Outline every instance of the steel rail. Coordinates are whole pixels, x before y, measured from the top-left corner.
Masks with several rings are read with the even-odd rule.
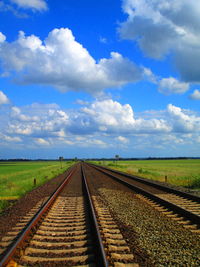
[[[164,191],[170,193],[175,194],[188,199],[191,200],[195,201],[199,203],[200,203],[200,197],[195,195],[193,195],[189,193],[183,192],[179,190],[172,188],[167,187],[163,185],[157,184],[157,183],[153,181],[149,181],[146,179],[138,176],[132,175],[119,171],[109,168],[96,165],[97,164],[89,163],[85,163],[92,166],[93,166],[97,169],[104,169],[112,172],[118,174],[123,175],[123,176],[139,182],[152,186],[156,188]]]
[[[45,203],[42,206],[34,216],[27,224],[24,228],[17,236],[14,240],[5,251],[2,256],[3,256],[0,260],[0,266],[3,267],[7,265],[11,260],[17,249],[24,243],[26,239],[30,236],[31,232],[44,214],[52,205],[61,191],[62,191],[65,186],[69,181],[76,169],[76,166],[73,166],[66,178],[58,187]]]
[[[153,194],[135,185],[134,185],[122,180],[119,178],[107,172],[93,164],[89,164],[89,166],[90,166],[105,174],[110,177],[131,189],[151,199],[169,209],[189,220],[196,224],[200,225],[200,216],[182,208],[179,206],[168,201],[164,200]]]
[[[87,199],[89,204],[89,208],[91,220],[91,222],[93,225],[93,227],[92,228],[95,236],[98,241],[96,245],[97,246],[96,251],[97,256],[99,260],[98,261],[97,265],[100,267],[108,267],[109,265],[108,261],[106,257],[105,250],[103,243],[103,241],[101,237],[97,219],[96,216],[96,215],[93,202],[91,196],[90,197],[90,192],[87,181],[84,169],[82,163],[81,165],[81,169],[83,181],[83,187],[86,194]]]

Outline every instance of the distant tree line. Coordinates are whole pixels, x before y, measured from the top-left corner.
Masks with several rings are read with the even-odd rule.
[[[173,160],[190,159],[200,159],[200,157],[153,157],[139,158],[133,157],[127,158],[118,156],[120,155],[115,155],[115,157],[109,158],[76,158],[78,157],[72,158],[63,158],[62,156],[62,161],[76,161],[80,160],[91,161],[111,161],[115,160],[120,161],[141,160]],[[60,160],[61,157],[57,159],[24,159],[19,158],[9,159],[0,159],[0,162],[6,162],[13,161],[11,162],[24,161],[56,161]]]

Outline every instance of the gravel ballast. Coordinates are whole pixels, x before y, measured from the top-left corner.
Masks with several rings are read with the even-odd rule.
[[[124,231],[124,236],[129,240],[129,244],[138,252],[150,259],[152,266],[200,266],[200,236],[186,229],[181,225],[154,209],[154,208],[138,198],[136,194],[120,184],[106,177],[95,170],[87,169],[87,173],[90,181],[95,190],[92,191],[96,194],[99,194],[104,201],[110,208],[120,224],[123,225]],[[144,266],[151,266],[146,264],[144,260]]]

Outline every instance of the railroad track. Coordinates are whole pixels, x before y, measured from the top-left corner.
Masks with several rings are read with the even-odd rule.
[[[89,166],[119,182],[138,193],[137,197],[146,202],[162,213],[176,221],[181,224],[186,228],[190,229],[194,233],[200,234],[200,197],[193,195],[177,190],[161,185],[149,180],[127,174],[114,170],[100,166],[86,163],[88,167]]]
[[[88,267],[99,266],[115,266],[113,267],[133,266],[138,267],[139,265],[135,263],[134,257],[110,213],[109,209],[103,205],[97,196],[91,196],[84,170],[81,163],[71,170],[71,171],[65,180],[53,194],[47,199],[43,205],[39,203],[24,217],[13,228],[10,232],[5,234],[4,238],[0,242],[0,251],[2,254],[0,260],[0,266],[5,266],[14,267],[18,266],[22,267],[29,266],[76,266]]]

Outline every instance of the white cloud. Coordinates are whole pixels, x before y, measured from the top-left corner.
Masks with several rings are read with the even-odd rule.
[[[15,3],[18,7],[26,9],[31,9],[41,11],[46,10],[48,9],[46,1],[42,0],[9,0],[13,3]]]
[[[102,43],[106,44],[107,43],[107,39],[104,37],[100,37],[99,41]]]
[[[183,110],[179,107],[177,107],[171,104],[169,104],[167,108],[168,114],[170,115],[169,119],[171,120],[172,130],[173,128],[172,132],[190,133],[196,132],[200,132],[200,117],[195,116],[195,114],[190,115],[190,112],[186,110]]]
[[[90,139],[88,140],[87,140],[85,144],[87,146],[89,145],[92,146],[90,145],[94,146],[98,146],[103,147],[108,145],[103,141],[98,139]]]
[[[28,106],[20,107],[12,106],[10,109],[9,115],[4,114],[4,123],[0,124],[0,133],[7,136],[19,138],[26,143],[49,144],[50,146],[58,144],[85,146],[96,146],[106,147],[108,142],[105,140],[111,136],[118,137],[116,140],[124,144],[128,142],[128,138],[122,135],[131,136],[136,133],[141,134],[145,133],[148,134],[168,132],[170,131],[170,126],[164,119],[154,118],[145,119],[141,118],[135,118],[132,107],[128,104],[123,105],[116,101],[109,99],[105,100],[97,100],[91,103],[86,106],[76,110],[62,110],[57,104],[42,105],[37,103]]]
[[[170,78],[164,78],[159,81],[159,86],[158,90],[162,93],[166,94],[166,95],[175,93],[176,94],[181,94],[186,92],[189,88],[189,84],[187,83],[181,82],[176,79],[172,77],[168,77]]]
[[[152,83],[156,84],[158,87],[158,91],[166,95],[175,94],[182,94],[189,90],[190,84],[185,82],[182,82],[173,77],[163,78],[161,78],[153,73],[151,69],[144,67],[143,68],[143,76],[145,80],[147,80]]]
[[[163,1],[157,0],[152,1],[148,0],[123,0],[123,10],[128,16],[127,20],[121,24],[119,30],[120,34],[123,39],[130,39],[138,43],[143,52],[149,56],[155,58],[161,58],[171,52],[172,54],[177,68],[180,73],[182,80],[189,82],[200,82],[200,71],[199,67],[200,55],[200,2],[195,0],[178,0],[174,1],[168,0]]]
[[[19,137],[6,135],[0,134],[1,141],[2,140],[3,140],[7,142],[17,142],[17,143],[22,141],[23,140]]]
[[[32,136],[34,137],[55,136],[59,138],[64,136],[64,128],[69,122],[69,118],[65,111],[61,110],[57,105],[53,104],[49,105],[33,104],[22,108],[16,107],[12,107],[10,114],[10,120],[8,128],[8,132],[11,134],[16,133],[21,136]]]
[[[196,89],[195,91],[194,89],[194,91],[190,96],[191,99],[196,100],[200,100],[200,91]]]
[[[174,43],[174,39],[178,33],[176,31],[169,19],[161,13],[162,6],[158,0],[154,1],[143,0],[139,1],[135,0],[123,0],[123,8],[124,12],[128,14],[128,20],[121,24],[120,32],[122,38],[128,39],[137,40],[142,50],[147,54],[153,57],[158,58],[160,57],[168,51]]]
[[[46,145],[44,146],[48,145],[47,146],[51,144],[46,140],[42,138],[36,138],[35,140],[35,144],[36,143],[40,145]]]
[[[90,103],[88,101],[80,100],[82,99],[77,99],[75,103],[81,105],[88,105]]]
[[[125,137],[121,136],[119,136],[115,139],[118,141],[125,144],[129,142],[129,139]]]
[[[1,108],[0,113],[0,118],[4,118],[0,122],[0,139],[1,146],[9,146],[12,141],[15,147],[37,149],[42,146],[48,149],[53,148],[57,149],[59,147],[63,149],[70,146],[70,150],[83,147],[104,149],[115,148],[123,149],[128,144],[129,148],[134,147],[134,151],[141,151],[141,149],[150,151],[150,147],[156,150],[163,150],[168,151],[169,146],[175,150],[177,146],[182,147],[187,145],[194,148],[194,144],[198,144],[198,138],[200,134],[200,114],[191,110],[186,110],[182,108],[169,104],[165,110],[157,111],[147,110],[141,113],[134,113],[133,108],[128,104],[122,104],[111,99],[106,99],[102,100],[97,100],[83,107],[76,109],[61,109],[57,104],[39,104],[35,103],[31,105],[19,107],[15,106],[6,106],[7,112]]]
[[[1,91],[0,92],[0,105],[4,104],[8,104],[10,102],[7,96]]]
[[[103,125],[106,127],[118,127],[120,123],[121,127],[125,126],[126,127],[133,124],[135,122],[134,117],[133,111],[130,105],[126,104],[127,105],[121,105],[119,102],[111,100],[112,99],[108,99],[106,100],[100,101],[96,101],[89,106],[91,107],[83,108],[82,109],[82,110],[85,114],[90,115],[94,118],[96,122],[97,122],[101,125]]]
[[[105,99],[107,100],[96,101],[89,106],[81,109],[82,113],[73,123],[73,129],[76,129],[76,132],[81,131],[81,128],[85,128],[86,132],[91,131],[100,131],[103,133],[122,133],[129,134],[137,132],[158,132],[162,131],[166,132],[170,130],[168,125],[161,119],[153,119],[146,121],[141,118],[136,119],[133,111],[132,107],[128,104],[123,105],[118,102],[111,99]]]
[[[158,82],[158,77],[153,73],[151,69],[144,67],[143,68],[143,74],[144,78],[153,83],[157,84]]]
[[[62,91],[66,91],[71,90],[78,91],[82,90],[94,94],[99,94],[104,88],[114,88],[123,86],[125,84],[139,80],[142,76],[142,70],[133,63],[118,53],[112,51],[110,58],[106,59],[107,58],[100,59],[98,63],[81,44],[76,41],[71,31],[65,27],[60,29],[55,29],[49,33],[48,37],[43,42],[37,37],[33,35],[26,37],[24,33],[20,32],[17,40],[11,43],[3,42],[0,46],[0,59],[5,70],[18,72],[15,81],[22,84],[41,84],[55,87]]]
[[[37,116],[31,116],[33,117],[26,115],[22,114],[20,108],[13,106],[11,109],[11,118],[13,118],[19,121],[26,122],[26,121],[29,122],[34,121],[38,121],[41,119]]]
[[[36,104],[22,108],[16,107],[11,107],[10,117],[7,119],[8,123],[7,127],[3,125],[4,134],[21,137],[44,138],[42,139],[50,138],[62,141],[66,143],[84,143],[86,136],[90,136],[90,140],[100,140],[104,142],[102,138],[94,138],[95,135],[108,136],[115,136],[114,139],[126,144],[129,140],[129,137],[136,134],[143,135],[174,133],[195,133],[200,132],[200,116],[191,111],[182,109],[171,104],[169,104],[166,110],[161,113],[158,111],[148,112],[149,116],[141,113],[139,117],[134,114],[132,107],[128,104],[123,105],[116,101],[109,99],[105,100],[95,101],[86,107],[75,110],[62,110],[56,105],[42,105]],[[38,118],[38,114],[40,114],[39,120]]]
[[[74,145],[74,142],[73,142],[69,140],[61,140],[62,142],[68,145]]]
[[[0,43],[2,43],[6,40],[6,36],[0,32]]]

